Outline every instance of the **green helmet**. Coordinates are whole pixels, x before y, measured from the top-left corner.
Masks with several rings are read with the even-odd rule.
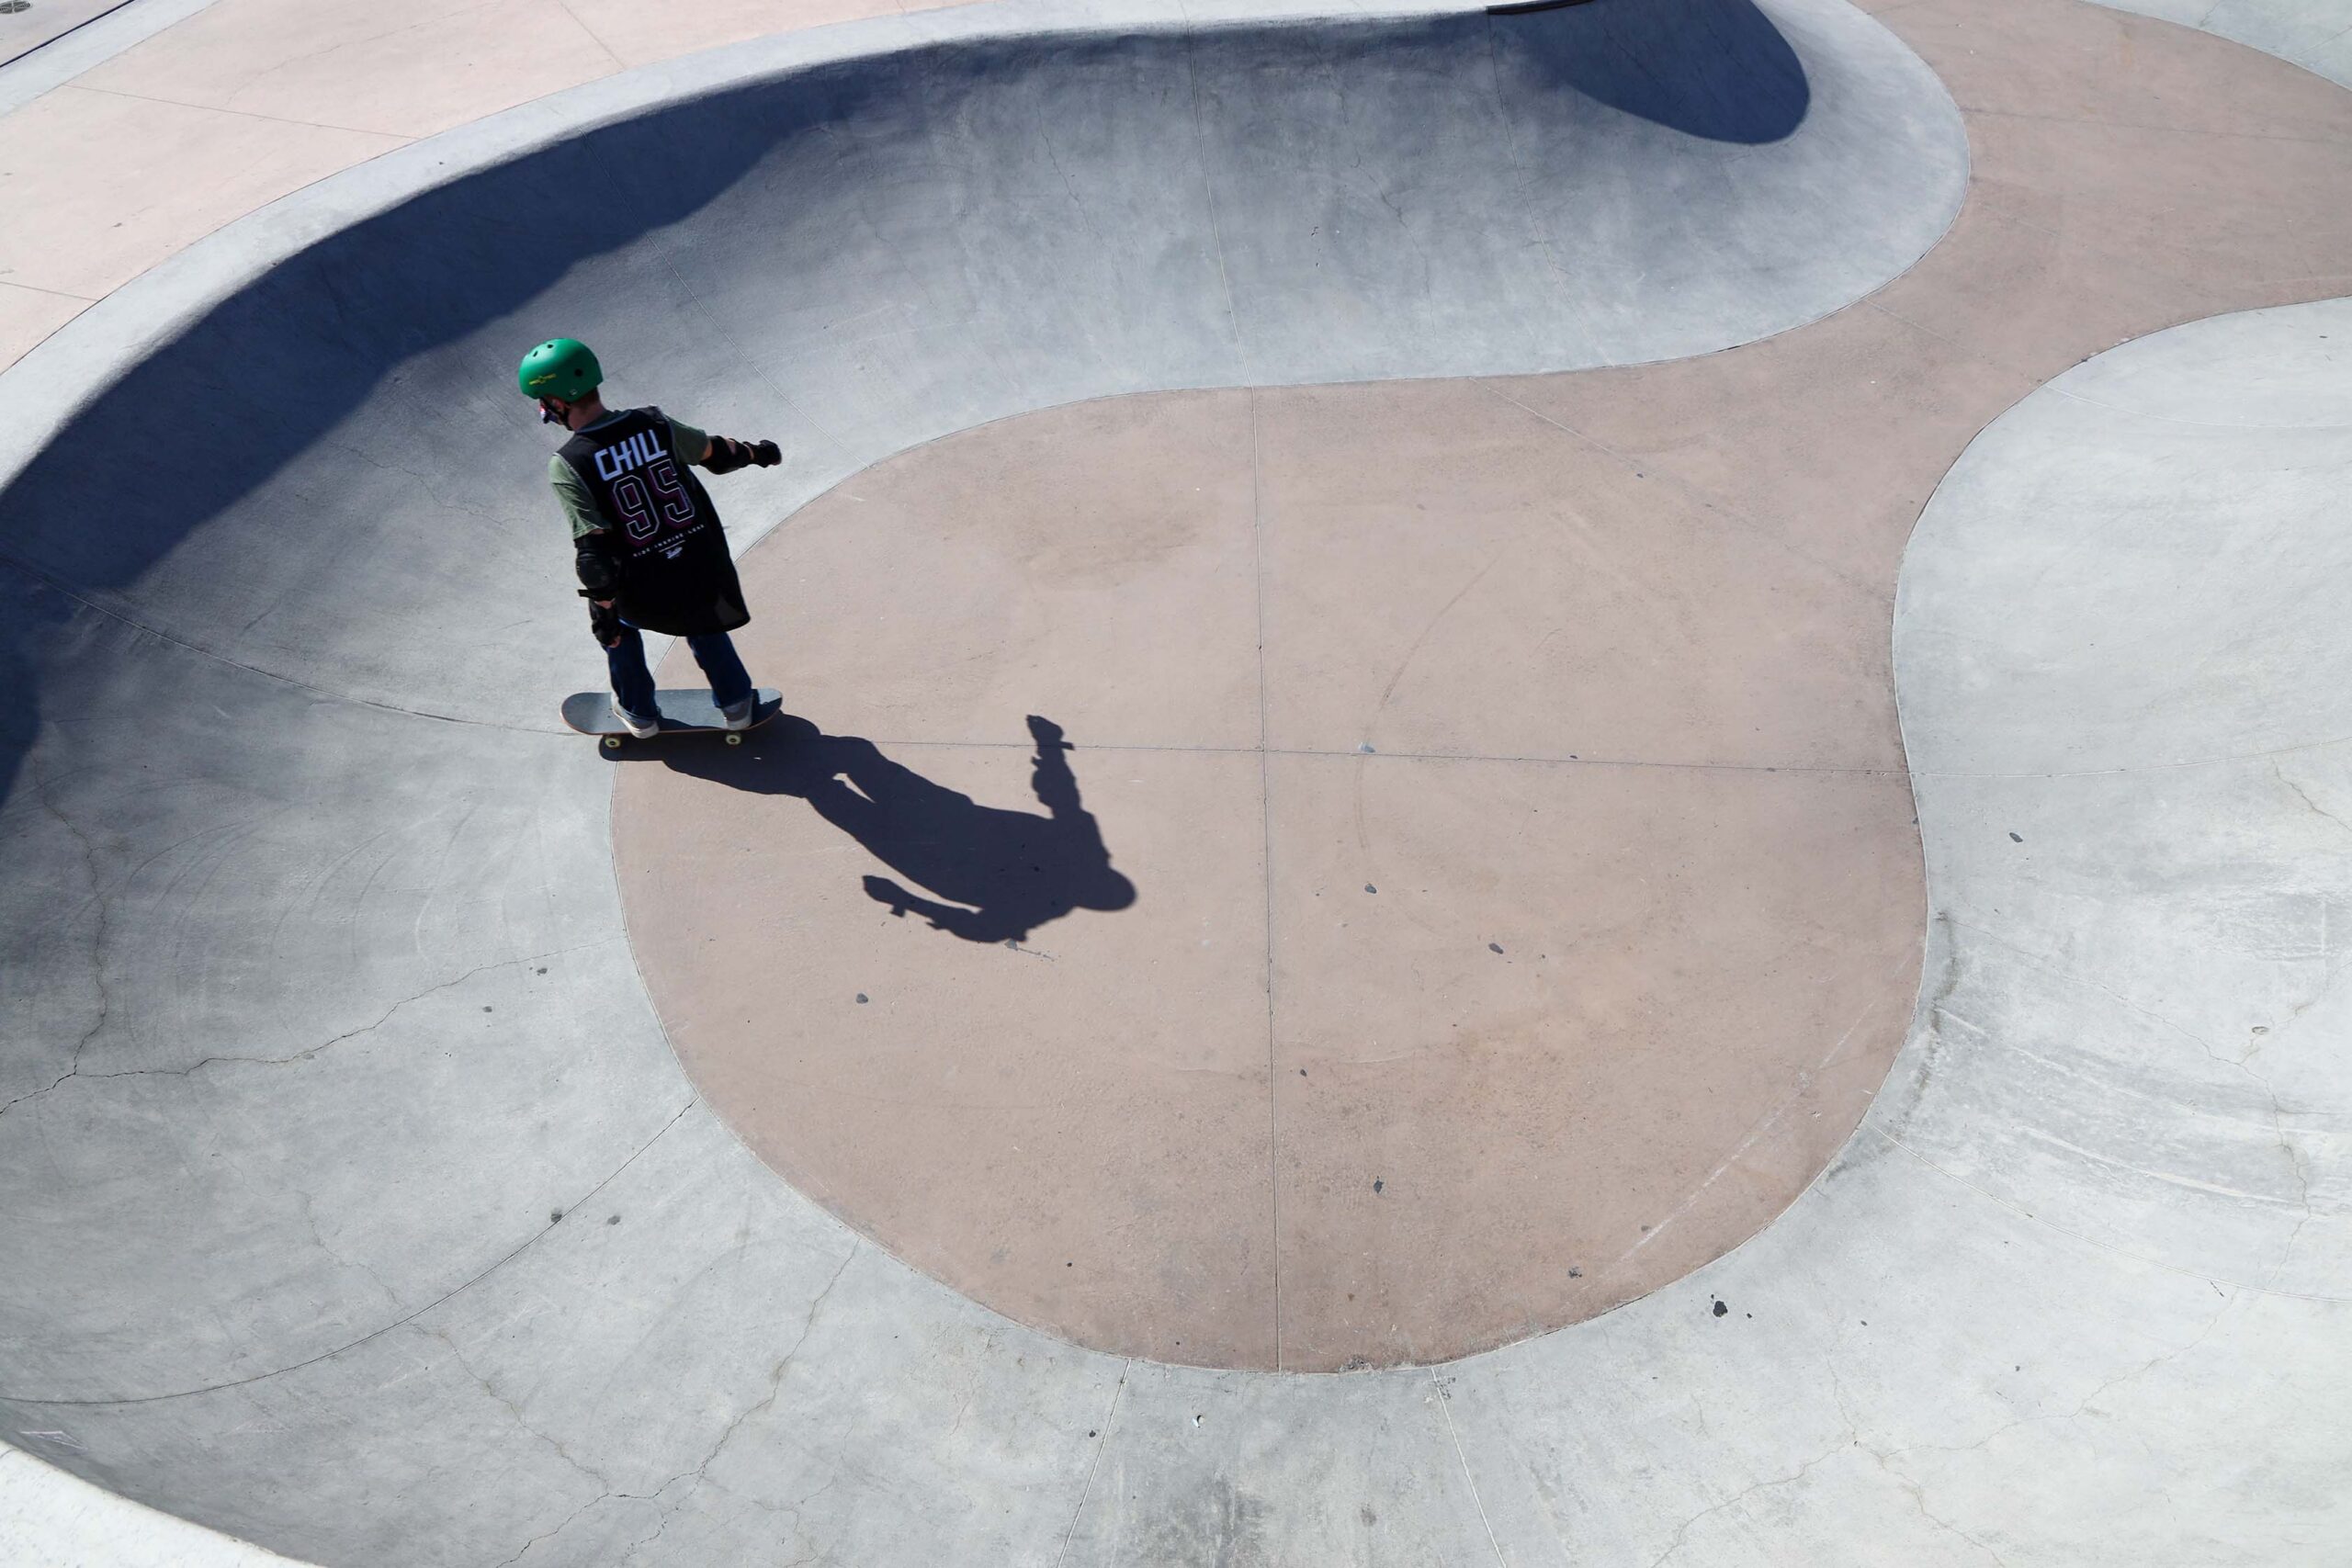
[[[523,357],[516,372],[521,392],[534,399],[552,397],[571,402],[601,385],[603,371],[594,353],[582,342],[570,338],[556,338],[537,345]]]

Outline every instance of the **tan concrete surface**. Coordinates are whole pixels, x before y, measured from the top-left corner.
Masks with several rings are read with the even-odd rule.
[[[628,65],[634,66],[785,30],[887,14],[935,8],[938,0],[899,5],[896,0],[564,0],[568,9],[610,51]]]
[[[796,617],[784,682],[854,671],[861,734],[995,744],[1023,742],[1022,715],[1038,711],[1091,741],[1247,750],[1259,744],[1251,423],[1245,393],[1187,393],[1083,404],[1004,423],[857,476],[795,517],[794,581],[778,588],[795,604],[834,597],[834,585],[869,585],[872,591],[837,596],[842,615]]]
[[[1884,581],[1855,582],[1834,558],[1806,558],[1737,517],[1700,506],[1672,483],[1529,411],[1508,387],[1446,382],[1286,390],[1260,397],[1270,741],[1280,748],[1343,754],[1368,743],[1377,751],[1779,766],[1899,768],[1883,632]]]
[[[92,298],[102,297],[189,242],[301,186],[401,143],[399,138],[367,131],[291,123],[204,107],[162,103],[74,86],[50,93],[0,122],[0,281]]]
[[[410,141],[631,67],[760,35],[921,6],[879,0],[444,0],[390,8],[363,0],[220,0],[0,119],[0,282],[88,299],[102,296],[218,227],[311,182]],[[6,367],[72,315],[59,307],[0,297],[0,367]]]
[[[1271,1363],[1273,1275],[1267,1173],[1264,888],[1259,759],[1252,752],[1079,751],[1080,788],[1141,896],[1118,914],[1054,922],[1012,949],[958,940],[867,896],[861,877],[879,874],[930,895],[929,851],[982,853],[1002,874],[1013,860],[978,808],[1037,814],[1021,715],[1012,714],[1002,749],[821,742],[774,724],[740,750],[705,748],[626,773],[630,788],[658,791],[621,852],[634,947],[681,1058],[762,1156],[798,1185],[922,1267],[990,1301],[1055,1303],[1056,1325],[1077,1338],[1216,1364]],[[921,842],[869,857],[854,838],[868,812],[913,823]],[[1133,1243],[1105,1245],[1102,1227],[1114,1214]]]
[[[1584,1317],[1686,1272],[1778,1213],[1843,1141],[1883,1074],[1910,1012],[1924,901],[1907,779],[1895,775],[1283,756],[1271,764],[1282,1364],[1306,1370],[1450,1357]]]
[[[978,817],[869,759],[885,793],[808,776],[865,750],[831,741],[797,772],[789,734],[621,768],[616,846],[643,967],[689,1068],[756,1150],[885,1244],[991,1305],[1083,1342],[1170,1359],[1307,1370],[1446,1358],[1600,1312],[1722,1253],[1783,1208],[1853,1128],[1908,1021],[1922,932],[1918,851],[1892,702],[1886,647],[1894,571],[1917,510],[1971,435],[2040,381],[2118,341],[2185,319],[2352,286],[2352,110],[2338,91],[2272,61],[2179,29],[2052,0],[1917,4],[1881,12],[1955,86],[1977,160],[1969,204],[1943,245],[1874,299],[1781,338],[1690,361],[1559,377],[1175,395],[1057,410],[966,433],[867,470],[749,553],[747,656],[794,711],[950,791],[1041,820],[1022,716],[1057,719],[1082,802],[1136,900],[1027,924],[1015,951],[893,916],[861,884],[922,860],[889,835],[948,843]]]
[[[330,126],[407,138],[425,135],[610,73],[620,62],[560,0],[429,0],[401,6],[322,5],[316,0],[221,0],[217,4],[77,78],[80,87],[310,125]]]
[[[9,283],[0,283],[0,365],[12,361],[80,312],[92,301],[81,297]]]
[[[848,772],[831,810],[806,806],[838,757],[766,731],[741,753],[683,749],[620,775],[616,844],[641,964],[688,1068],[764,1158],[906,1257],[1023,1320],[1158,1359],[1307,1368],[1443,1358],[1589,1314],[1681,1272],[1777,1211],[1851,1128],[1907,1018],[1923,895],[1883,659],[1885,596],[1711,515],[1476,383],[1438,382],[1116,399],[984,426],[876,467],[808,508],[746,564],[763,615],[739,639],[757,675],[791,692],[793,710],[989,807],[1031,811],[1024,710],[1065,723],[1082,799],[1136,903],[1041,924],[1014,952],[897,920],[864,891],[872,828],[831,826],[856,788],[916,836],[987,842],[964,808],[942,815]],[[1211,769],[1191,796],[1138,794],[1177,766]],[[767,1007],[854,984],[872,999]]]

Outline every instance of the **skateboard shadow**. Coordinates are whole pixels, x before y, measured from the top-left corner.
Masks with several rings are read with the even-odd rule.
[[[663,758],[673,770],[752,793],[798,796],[899,876],[929,891],[926,897],[888,876],[866,875],[865,892],[897,916],[918,914],[935,929],[972,942],[1018,942],[1037,927],[1080,908],[1115,912],[1136,902],[1136,887],[1113,867],[1094,817],[1083,808],[1061,728],[1035,715],[1027,719],[1035,748],[1031,785],[1046,815],[984,806],[910,769],[860,737],[825,735],[808,720],[784,714],[750,735],[741,748],[681,748]]]

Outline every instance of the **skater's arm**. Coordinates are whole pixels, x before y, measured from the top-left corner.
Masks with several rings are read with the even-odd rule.
[[[772,441],[751,443],[727,437],[714,437],[695,427],[670,417],[674,450],[686,462],[702,466],[714,474],[725,474],[748,466],[773,467],[781,461],[780,448]]]
[[[625,631],[616,604],[620,581],[620,565],[616,542],[611,531],[599,528],[575,537],[575,572],[582,585],[580,594],[588,601],[592,635],[602,647],[616,647]]]
[[[582,585],[581,595],[588,600],[592,634],[601,646],[612,647],[623,633],[615,606],[619,570],[616,542],[597,511],[586,485],[569,464],[560,457],[550,459],[550,481],[569,525],[575,546],[575,572]]]
[[[704,465],[713,474],[724,474],[748,466],[773,467],[781,462],[780,449],[773,440],[749,443],[727,437],[714,437]]]
[[[706,432],[673,417],[663,414],[671,437],[671,448],[679,461],[693,465],[705,465],[711,454],[713,444],[711,438]]]
[[[605,525],[585,483],[575,470],[560,456],[550,458],[549,472],[550,481],[573,538],[605,528]]]
[[[617,596],[622,572],[619,544],[610,531],[601,529],[579,536],[575,540],[575,571],[584,596],[598,604],[611,604]]]

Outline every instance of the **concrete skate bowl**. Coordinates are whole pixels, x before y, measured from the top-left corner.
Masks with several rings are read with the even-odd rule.
[[[1753,687],[1717,690],[1715,713],[1767,714],[1752,751],[1695,751],[1735,734],[1622,699],[1625,750],[1584,753],[1544,703],[1480,706],[1475,650],[1444,639],[1378,690],[1474,571],[1532,592],[1560,582],[1557,561],[1460,549],[1385,513],[1400,579],[1442,583],[1402,626],[1368,705],[1346,646],[1283,640],[1334,616],[1285,494],[1332,493],[1350,468],[1252,466],[1263,553],[1161,546],[1135,560],[1036,502],[1023,578],[904,520],[960,510],[985,526],[1041,474],[1089,473],[1089,508],[1162,525],[1196,477],[1233,526],[1233,477],[1204,482],[1247,439],[1284,449],[1282,423],[1325,425],[1396,449],[1445,427],[1354,382],[1438,400],[1510,374],[1535,424],[1558,418],[1549,373],[1708,354],[1798,327],[1904,274],[1957,209],[1966,165],[1951,104],[1918,59],[1846,7],[1600,5],[1532,17],[1290,17],[1188,31],[1149,7],[1063,27],[1010,9],[807,34],[625,78],[362,168],[256,216],[108,301],[1,379],[11,637],[7,1038],[0,1114],[11,1439],[117,1489],[320,1562],[1078,1561],[1097,1464],[1259,1532],[1269,1499],[1334,1484],[1410,1561],[1478,1525],[1448,1476],[1471,1461],[1408,1374],[1261,1380],[1230,1369],[1419,1361],[1535,1334],[1675,1279],[1769,1220],[1819,1168],[1869,1099],[1918,962],[1918,869],[1882,647],[1899,534],[1816,583],[1761,576],[1801,698],[1760,710]],[[598,344],[630,399],[775,437],[790,460],[721,491],[797,710],[871,800],[889,767],[968,802],[1035,811],[1028,712],[1056,722],[1132,904],[1071,909],[1016,940],[962,942],[868,897],[860,874],[914,875],[808,800],[783,752],[614,770],[552,728],[554,695],[591,682],[545,492],[546,435],[509,389],[517,344],[576,332]],[[1442,1182],[1448,1146],[1538,1160],[1551,1126],[1509,1034],[1415,1135],[1325,1168],[1291,1100],[1349,1054],[1270,1048],[1269,989],[1314,1002],[1409,950],[1434,995],[1522,1021],[1564,987],[1535,969],[1565,887],[1602,909],[1640,878],[1606,863],[1544,877],[1550,846],[1630,843],[1629,865],[1693,819],[1728,824],[1645,951],[1672,984],[1581,986],[1626,1009],[1736,988],[1695,910],[1736,907],[1836,946],[1790,865],[1838,867],[1887,944],[1859,995],[1791,983],[1766,1072],[1713,1082],[1705,1032],[1634,1109],[1666,1126],[1704,1112],[1699,1132],[1615,1145],[1603,1235],[1555,1225],[1555,1199]],[[1387,1249],[1371,1311],[1325,1310],[1355,1286],[1338,1247],[1285,1276],[1274,1235],[1107,1242],[1057,1230],[1088,1168],[1022,1168],[1023,1129],[967,1158],[965,1132],[870,1096],[861,1137],[909,1157],[811,1156],[761,1084],[718,1082],[831,1039],[938,1106],[928,1074],[1012,1067],[1016,1091],[964,1095],[983,1114],[1088,1067],[1072,1043],[1130,1022],[1126,994],[1154,994],[1204,1023],[1201,1062],[1148,1038],[1113,1064],[1138,1073],[1254,1075],[1255,1100],[1170,1098],[1093,1168],[1113,1202],[1216,1217],[1250,1210],[1178,1183],[1135,1203],[1136,1182],[1238,1167],[1233,1104],[1252,1111],[1259,1193],[1299,1195],[1292,1223]],[[1658,579],[1760,574],[1645,477],[1514,466],[1499,447],[1430,477],[1463,484],[1495,470],[1611,497],[1580,515],[1639,526],[1668,508]],[[1702,762],[1751,791],[1681,781],[1565,801],[1514,777],[1448,785],[1442,771]],[[949,990],[1044,1045],[1034,1060],[924,1055]],[[1287,901],[1426,901],[1351,952],[1338,919],[1279,946]],[[934,656],[960,603],[1019,615],[976,687]],[[1647,1330],[1621,1314],[1511,1349],[1534,1381]],[[1246,1497],[1188,1458],[1105,1459],[1113,1427],[1159,1440],[1220,1430]],[[1515,826],[1466,861],[1414,821]],[[688,945],[750,930],[767,944],[697,972]],[[1063,1100],[1082,1145],[1112,1114],[1096,1084]],[[1429,1288],[1450,1271],[1509,1280],[1481,1300]],[[1257,968],[1185,968],[1186,949],[1253,952]],[[1404,847],[1359,882],[1350,835]],[[659,868],[699,866],[706,891],[684,908]],[[720,874],[780,848],[818,869]],[[1526,607],[1476,601],[1470,621],[1510,628]],[[1041,643],[1036,626],[1095,626],[1097,643]]]
[[[1501,21],[1478,15],[1180,31],[987,35],[916,49],[734,65],[736,79],[520,152],[455,149],[479,164],[268,266],[81,412],[10,491],[12,549],[41,579],[176,647],[210,678],[249,670],[309,716],[281,727],[219,699],[173,698],[243,780],[350,766],[349,742],[306,736],[308,724],[378,726],[390,709],[459,720],[361,791],[325,788],[306,829],[366,845],[420,809],[460,822],[485,795],[476,742],[536,750],[550,694],[591,678],[541,493],[544,436],[506,388],[512,341],[559,317],[644,387],[666,383],[794,452],[791,467],[729,492],[743,536],[886,455],[1000,415],[1145,389],[1578,367],[1713,350],[1821,316],[1901,270],[1943,230],[1962,189],[1957,123],[1925,71],[1870,23],[1824,6],[1767,15],[1714,0]],[[1085,1156],[1103,1139],[1130,1146],[1119,1203],[1166,1219],[1115,1245],[1069,1190],[1089,1160],[998,1179],[920,1169],[923,1133],[876,1125],[835,1156],[809,1156],[806,1128],[763,1150],[893,1248],[1039,1325],[1174,1359],[1273,1366],[1265,891],[1252,833],[1249,863],[1156,867],[1133,920],[1091,922],[1113,945],[1085,964],[1096,991],[1002,998],[945,942],[879,956],[858,971],[908,1037],[937,1032],[900,1011],[911,988],[1008,1010],[997,1030],[1049,1078],[1099,1057],[1113,1080],[1061,1102],[1041,1140]],[[1096,463],[1125,567],[1084,567],[1132,635],[1103,649],[1041,649],[962,721],[938,702],[912,733],[794,678],[796,704],[847,733],[899,741],[989,741],[989,722],[1057,712],[1112,745],[1208,757],[1215,776],[1159,781],[1177,836],[1256,818],[1258,719],[1227,701],[1227,674],[1252,660],[1246,574],[1197,590],[1194,550],[1119,521],[1121,475]],[[153,1032],[107,1004],[26,1077],[46,1112],[126,1072],[278,1055],[310,1006],[368,995],[343,971],[390,954],[266,958],[223,927],[216,961],[267,993],[277,1044],[255,1045],[245,999],[164,971],[210,1024]],[[1464,1303],[1435,1296],[1394,1331],[1301,1330],[1306,1365],[1444,1357],[1547,1326],[1621,1300],[1580,1286],[1705,1178],[1678,1163],[1600,1232],[1544,1260],[1545,1292],[1444,1327]],[[900,626],[931,637],[964,598],[1035,616],[1055,591],[939,551],[869,575]],[[831,1034],[857,983],[844,969],[815,994],[740,996],[663,960],[682,1036],[708,1034],[687,990],[795,1040]],[[1162,1027],[1206,1048],[1158,1062],[1101,1054],[1135,1024],[1112,1000],[1187,946],[1214,959]],[[1546,1008],[1541,982],[1448,1021],[1486,1036],[1508,1010],[1493,1086],[1429,1117],[1431,1140],[1474,1143],[1487,1097],[1544,1066],[1507,1049]],[[1916,919],[1916,869],[1898,777],[1831,812],[1833,842],[1860,811],[1884,843],[1863,877]],[[534,864],[490,878],[567,931],[611,931],[606,880]],[[605,777],[559,744],[548,777],[499,797],[595,837]],[[1528,920],[1495,908],[1464,949],[1498,974],[1551,960]],[[1428,1228],[1503,1194],[1441,1192],[1407,1160],[1386,1173]],[[1898,919],[1894,959],[1869,1070],[1882,1071],[1907,998],[1917,933]],[[872,623],[846,581],[789,593],[797,625]],[[1668,1254],[1678,1273],[1785,1202],[1782,1190]],[[1810,1049],[1815,1011],[1856,1010],[1843,971],[1802,1001],[1785,1049]],[[538,1029],[575,1073],[572,1003],[539,1021],[492,1005],[488,1027]],[[711,922],[736,894],[714,884],[705,911],[640,910],[656,943]],[[1479,1252],[1433,1251],[1447,1275],[1487,1277],[1522,1237],[1507,1225]],[[1160,1072],[1239,1077],[1233,1094],[1141,1112],[1171,1087]],[[880,690],[921,662],[848,648],[844,678]],[[233,1374],[243,1352],[190,1357],[149,1340],[197,1383]],[[1400,870],[1392,903],[1450,897],[1442,866]],[[1152,623],[1190,619],[1186,655],[1156,677]],[[1601,1139],[1593,1168],[1558,1188],[1596,1188],[1639,1155]],[[1464,753],[1567,750],[1522,725]],[[1736,1139],[1762,1079],[1744,1085],[1706,1142]],[[985,1166],[1023,1137],[954,1127]],[[473,961],[566,950],[553,928]],[[298,1051],[392,1015],[361,1005]],[[1856,1100],[1811,1141],[1815,1166],[1860,1111]],[[1024,1273],[1000,1286],[964,1261],[1002,1254]],[[141,464],[93,464],[76,454],[137,442]],[[770,941],[799,910],[730,922]],[[739,1125],[757,1119],[756,1091],[718,1098]],[[1753,813],[1761,830],[1797,808],[1785,790]],[[835,918],[822,944],[888,935]],[[436,1185],[484,1184],[444,1152]],[[1746,920],[1792,919],[1781,886]],[[164,758],[169,731],[141,728],[138,753]],[[740,971],[742,987],[786,959],[762,953]],[[989,1210],[964,1213],[934,1189],[954,1186]]]

